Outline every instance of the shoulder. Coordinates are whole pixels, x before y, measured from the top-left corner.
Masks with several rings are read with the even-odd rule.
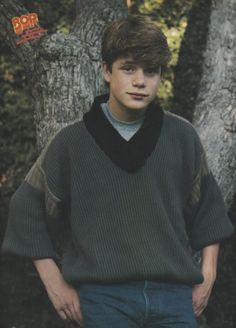
[[[63,140],[73,136],[75,136],[80,133],[83,129],[84,128],[84,124],[83,120],[79,121],[80,120],[76,120],[60,128],[50,140],[59,139]]]
[[[162,129],[164,139],[171,140],[171,144],[178,149],[182,149],[185,154],[189,154],[193,158],[200,158],[204,152],[204,150],[201,139],[195,127],[187,120],[173,113],[164,110],[163,128]]]
[[[175,134],[181,138],[182,137],[187,138],[193,140],[198,143],[199,141],[200,143],[200,138],[195,128],[192,123],[191,123],[186,119],[176,114],[164,110],[164,119],[163,124],[169,134]]]
[[[42,150],[36,162],[41,166],[46,160],[47,162],[52,161],[61,161],[66,162],[68,159],[69,153],[71,153],[71,149],[74,149],[74,146],[78,147],[79,142],[82,138],[80,136],[81,132],[84,128],[84,124],[83,121],[75,121],[69,124],[68,124],[57,131],[48,141],[46,145]]]
[[[67,147],[73,142],[79,140],[81,136],[84,132],[85,126],[83,121],[79,121],[77,120],[62,127],[50,138],[45,148],[46,149],[52,147],[60,146],[60,148]]]
[[[172,125],[174,127],[179,127],[183,128],[187,130],[195,130],[192,124],[186,119],[178,115],[168,111],[164,110],[163,109],[164,114],[164,118],[165,122],[169,125]]]

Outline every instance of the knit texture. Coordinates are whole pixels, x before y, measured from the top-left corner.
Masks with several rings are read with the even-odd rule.
[[[61,130],[49,144],[12,198],[8,225],[3,245],[3,250],[34,259],[39,258],[58,258],[54,246],[49,235],[45,217],[52,216],[69,223],[71,232],[63,256],[62,271],[65,278],[69,283],[88,282],[115,282],[141,280],[145,279],[160,281],[190,284],[201,283],[203,278],[200,269],[191,256],[191,248],[198,250],[206,246],[223,240],[233,234],[233,228],[227,216],[219,188],[207,165],[205,155],[199,138],[191,124],[177,116],[164,111],[161,131],[158,142],[142,167],[131,173],[121,168],[112,161],[108,154],[103,151],[88,130],[83,122],[77,122]],[[65,214],[62,219],[58,214],[63,207]]]

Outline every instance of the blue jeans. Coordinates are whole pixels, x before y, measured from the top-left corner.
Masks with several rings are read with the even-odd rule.
[[[148,281],[133,282],[118,284],[82,284],[79,288],[79,295],[81,304],[81,308],[84,321],[84,328],[165,328],[196,328],[197,325],[192,306],[192,287],[185,285],[160,283]]]

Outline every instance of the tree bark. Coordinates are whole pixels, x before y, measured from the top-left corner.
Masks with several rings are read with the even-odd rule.
[[[232,204],[233,197],[236,191],[236,117],[236,54],[235,50],[236,42],[236,26],[235,22],[236,14],[236,4],[235,0],[229,0],[223,1],[218,0],[213,2],[210,27],[208,37],[203,74],[194,115],[193,122],[201,136],[205,148],[207,153],[209,164],[215,176],[219,183],[228,207]]]

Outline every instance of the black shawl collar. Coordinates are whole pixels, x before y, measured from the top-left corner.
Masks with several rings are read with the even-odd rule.
[[[87,129],[98,145],[113,162],[122,169],[128,172],[135,172],[144,165],[147,159],[153,151],[158,141],[161,130],[163,119],[163,111],[158,103],[154,103],[150,104],[146,112],[144,121],[141,127],[129,141],[125,140],[112,125],[106,117],[101,107],[101,103],[104,103],[108,101],[109,95],[101,95],[103,96],[96,97],[90,111],[84,114],[84,121]]]

